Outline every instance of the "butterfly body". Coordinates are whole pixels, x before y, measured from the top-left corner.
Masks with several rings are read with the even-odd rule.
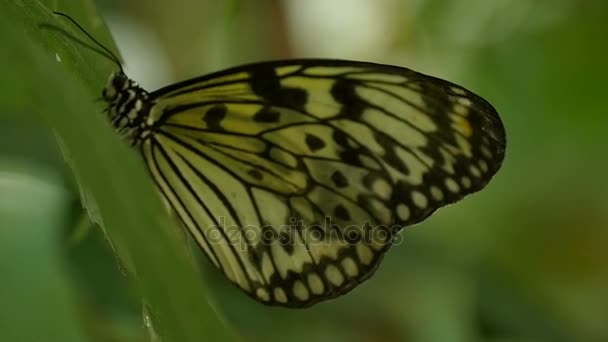
[[[113,127],[121,136],[133,146],[138,145],[141,141],[149,132],[151,128],[148,118],[150,105],[148,92],[142,88],[134,81],[130,79],[122,72],[112,73],[108,79],[107,84],[102,93],[102,98],[108,105],[106,110]]]
[[[345,293],[372,275],[386,251],[398,238],[401,228],[420,222],[437,209],[481,189],[500,167],[505,151],[505,132],[496,110],[484,100],[460,86],[404,68],[363,62],[310,59],[256,63],[181,82],[152,92],[145,91],[121,72],[112,74],[103,92],[112,125],[128,142],[139,149],[156,184],[198,244],[216,267],[248,294],[263,303],[291,307],[304,307]]]

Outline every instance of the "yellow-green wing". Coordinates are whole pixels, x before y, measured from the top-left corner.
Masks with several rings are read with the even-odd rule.
[[[152,103],[149,121],[154,123],[154,129],[141,146],[147,165],[160,188],[194,238],[216,266],[233,282],[259,301],[275,305],[302,307],[343,294],[371,276],[401,228],[421,221],[435,210],[483,187],[500,167],[505,151],[505,132],[497,113],[486,101],[457,85],[403,68],[369,63],[328,60],[294,60],[247,65],[173,85],[150,94]]]

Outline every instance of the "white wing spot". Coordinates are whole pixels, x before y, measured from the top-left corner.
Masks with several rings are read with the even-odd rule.
[[[466,107],[470,107],[472,103],[468,98],[460,97],[462,98],[458,98],[458,103]]]
[[[455,105],[454,103],[453,109],[454,113],[455,113],[461,116],[465,116],[468,114],[469,110],[469,109],[461,104],[457,103]]]
[[[308,276],[308,285],[311,290],[312,293],[317,294],[322,294],[324,291],[324,285],[321,279],[316,273],[313,273]]]
[[[451,178],[446,178],[445,183],[446,186],[448,190],[454,193],[457,193],[460,189],[458,184]]]
[[[436,201],[440,201],[443,200],[444,196],[443,192],[437,187],[435,186],[431,186],[430,191],[430,192],[432,196]]]
[[[378,179],[373,183],[372,188],[373,192],[383,199],[388,199],[390,195],[391,191],[391,186],[385,179],[381,178],[379,179]]]
[[[488,171],[488,165],[485,160],[480,160],[479,162],[479,166],[482,172],[485,173]]]
[[[356,264],[353,260],[353,259],[349,257],[345,257],[342,261],[341,263],[343,268],[346,275],[352,278],[354,278],[358,273],[358,268]]]
[[[407,221],[410,217],[411,213],[409,208],[407,205],[403,203],[399,203],[396,208],[396,212],[399,219],[403,221]]]
[[[470,188],[472,184],[471,185],[471,180],[467,176],[463,176],[461,179],[461,184],[462,184],[464,188]]]
[[[480,170],[474,165],[470,165],[469,168],[470,174],[477,178],[479,178],[481,175]]]
[[[492,157],[492,153],[491,152],[485,145],[481,145],[480,148],[482,155],[489,159]]]
[[[463,89],[456,87],[452,86],[451,88],[450,86],[450,90],[455,94],[463,96],[467,94],[466,93]]]
[[[420,192],[418,191],[413,191],[411,195],[413,203],[418,207],[422,209],[426,208],[428,204],[428,200],[426,196]]]
[[[285,292],[282,288],[278,287],[274,289],[274,297],[276,301],[281,303],[285,303],[287,302],[287,298]]]
[[[270,297],[269,298],[269,293],[263,288],[258,288],[256,291],[256,295],[260,300],[265,301],[269,301]]]
[[[331,265],[328,265],[325,271],[326,278],[335,286],[339,286],[343,283],[344,279],[344,278],[339,269],[334,265],[330,264]]]
[[[356,247],[357,255],[362,264],[367,265],[369,265],[373,260],[373,254],[370,248],[366,245],[362,243],[359,243]]]
[[[293,288],[293,292],[296,297],[300,300],[302,301],[306,301],[309,297],[310,295],[308,290],[304,284],[300,281],[296,281],[294,284]]]

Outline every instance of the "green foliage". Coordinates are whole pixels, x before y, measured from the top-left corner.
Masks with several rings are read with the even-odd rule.
[[[51,8],[69,13],[106,45],[113,45],[91,1],[0,0],[0,76],[0,272],[0,341],[33,340],[43,334],[50,341],[148,341],[142,322],[142,297],[157,315],[156,328],[165,341],[226,339],[222,325],[206,304],[209,297],[234,329],[247,340],[346,341],[607,341],[608,235],[608,160],[605,156],[607,118],[604,102],[608,52],[606,43],[608,2],[602,0],[508,1],[471,0],[465,4],[455,1],[373,1],[383,16],[384,45],[341,52],[340,58],[397,64],[452,80],[482,95],[496,106],[507,128],[508,148],[503,168],[484,191],[437,213],[428,220],[403,232],[403,243],[393,248],[374,277],[346,296],[299,312],[266,307],[249,299],[215,272],[204,273],[204,285],[183,252],[182,244],[167,230],[166,219],[136,154],[119,141],[94,102],[114,65],[55,30],[40,29],[40,23],[52,24],[80,36],[67,22],[51,15]],[[299,47],[291,17],[281,17],[276,5],[296,1],[220,1],[180,0],[181,6],[168,6],[165,0],[99,0],[99,5],[137,23],[155,35],[175,77],[169,83],[245,62],[280,58],[329,56]],[[66,242],[64,231],[73,226],[80,204],[74,172],[96,200],[109,237],[121,258],[121,270],[105,236],[99,228],[89,231],[77,242]],[[339,28],[354,15],[345,7],[303,25],[337,28],[343,40],[359,41],[358,32]],[[64,142],[72,168],[65,167],[54,133]],[[332,31],[315,37],[311,41],[326,42]],[[280,41],[287,30],[291,32],[290,47]]]
[[[30,115],[32,123],[40,121],[51,128],[63,148],[63,155],[77,179],[82,192],[95,201],[85,201],[88,211],[98,212],[108,237],[147,313],[158,338],[168,341],[196,341],[225,339],[228,335],[207,303],[201,279],[184,250],[183,240],[178,239],[150,182],[136,157],[114,134],[93,99],[97,97],[107,77],[114,67],[100,56],[87,50],[68,37],[65,32],[78,37],[83,36],[63,19],[52,14],[55,9],[67,12],[105,43],[109,36],[89,1],[74,1],[75,5],[56,8],[38,1],[21,2],[16,0],[0,3],[0,38],[5,52],[0,59],[0,70],[5,86],[0,94],[0,111],[4,116],[20,119]],[[60,216],[67,206],[65,191],[52,186],[43,187],[33,182],[25,190],[7,176],[1,190],[3,199],[14,199],[13,207],[2,208],[1,264],[11,271],[7,288],[2,290],[3,314],[11,320],[1,320],[13,329],[0,331],[0,340],[22,340],[24,335],[40,340],[75,341],[82,339],[82,329],[75,314],[74,293],[69,291],[71,286],[60,257],[59,243],[62,232],[59,227],[67,221]],[[27,139],[30,132],[26,131],[17,144]],[[14,175],[26,177],[27,173],[12,171]],[[32,327],[48,327],[40,330]]]

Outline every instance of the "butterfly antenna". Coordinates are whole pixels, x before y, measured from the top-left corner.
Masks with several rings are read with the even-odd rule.
[[[94,43],[109,55],[105,56],[108,57],[117,64],[120,69],[120,72],[123,73],[123,68],[119,58],[109,49],[98,41],[71,17],[65,13],[54,11],[53,14],[61,16],[67,19],[83,33]]]

